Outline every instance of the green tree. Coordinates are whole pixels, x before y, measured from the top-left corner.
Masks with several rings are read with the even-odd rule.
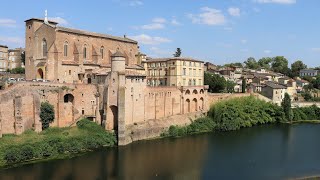
[[[242,93],[246,93],[246,90],[247,82],[245,78],[243,78],[242,81]]]
[[[236,84],[235,83],[231,81],[227,81],[226,84],[226,92],[230,93],[234,93],[234,91],[235,93],[234,88]]]
[[[235,67],[233,66],[239,67],[243,67],[242,63],[238,62],[234,63],[231,63],[223,65],[226,67]]]
[[[179,49],[178,47],[175,53],[175,54],[172,55],[175,57],[180,57],[182,52],[181,51],[180,47]]]
[[[205,72],[204,75],[204,83],[205,85],[209,85],[209,89],[208,91],[213,93],[217,93],[222,92],[226,89],[226,83],[227,83],[225,79],[219,75],[207,72]]]
[[[42,124],[42,128],[43,130],[48,128],[50,123],[53,122],[53,121],[55,117],[54,108],[53,104],[52,106],[49,102],[42,102],[40,108],[40,117]]]
[[[271,61],[272,63],[272,58],[268,57],[264,57],[260,59],[259,58],[258,64],[259,66],[266,69],[270,69]]]
[[[24,50],[21,54],[21,60],[24,65],[25,63],[25,52]]]
[[[282,101],[281,105],[283,109],[285,116],[288,121],[292,121],[293,117],[293,113],[291,107],[291,102],[290,95],[287,93],[285,93],[284,99]]]
[[[304,64],[301,60],[299,60],[295,61],[295,62],[291,64],[292,77],[298,77],[300,72],[300,70],[308,68],[306,67],[308,66]]]
[[[313,99],[313,98],[310,92],[308,91],[303,93],[302,94],[302,95],[305,101],[312,101]]]
[[[258,69],[259,68],[259,64],[258,63],[255,59],[256,58],[250,57],[244,62],[246,64],[246,68],[253,69]]]
[[[275,73],[276,72],[284,74],[287,74],[288,72],[288,60],[283,56],[276,56],[275,58],[274,56],[272,63],[271,62],[272,69]]]
[[[15,68],[14,68],[10,70],[10,73],[15,74],[24,74],[25,72],[25,68],[19,67]]]
[[[315,80],[314,78],[310,83],[312,83],[313,87],[317,89],[320,89],[320,75],[318,75]]]

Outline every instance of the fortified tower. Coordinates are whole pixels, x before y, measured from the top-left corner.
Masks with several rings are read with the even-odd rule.
[[[117,134],[118,138],[118,144],[120,145],[125,144],[125,56],[121,52],[117,51],[117,52],[111,55],[111,71],[109,75],[108,81],[109,79],[108,86],[108,94],[106,110],[107,114],[106,125],[106,129],[114,129]]]

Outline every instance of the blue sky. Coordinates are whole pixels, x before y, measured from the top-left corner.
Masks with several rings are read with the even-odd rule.
[[[181,47],[183,56],[196,58],[218,64],[233,62],[242,62],[251,56],[257,58],[281,55],[286,57],[291,63],[298,59],[302,60],[309,66],[320,66],[320,10],[320,0],[186,0],[104,0],[78,1],[72,0],[38,1],[34,0],[24,1],[12,0],[2,2],[3,7],[0,13],[0,44],[4,44],[12,48],[24,46],[24,20],[33,17],[44,18],[44,10],[47,9],[49,18],[60,22],[60,26],[68,27],[121,36],[126,35],[139,41],[140,51],[152,57],[163,57],[172,56],[177,47]]]

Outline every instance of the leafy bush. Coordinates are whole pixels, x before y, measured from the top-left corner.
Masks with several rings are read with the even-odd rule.
[[[20,150],[16,147],[10,147],[10,148],[6,150],[4,157],[4,159],[8,164],[17,163],[21,161],[20,152]]]
[[[43,130],[48,128],[50,123],[53,122],[54,118],[55,118],[54,107],[54,106],[47,102],[42,102],[40,108],[40,117],[42,124],[42,128]]]
[[[31,145],[24,145],[26,146],[22,146],[20,151],[20,155],[21,161],[25,161],[33,159],[35,154],[34,149]]]
[[[174,126],[170,126],[168,130],[169,131],[167,131],[160,135],[163,136],[171,136],[173,137],[184,136],[188,134],[195,134],[205,132],[209,132],[214,130],[216,126],[215,122],[211,119],[207,117],[203,117],[205,118],[200,118],[194,121],[189,125],[184,127]]]
[[[319,108],[315,105],[313,105],[309,107],[295,108],[293,110],[293,120],[297,121],[302,120],[320,120],[320,108]]]
[[[241,97],[243,98],[238,98],[220,102],[211,107],[207,115],[216,123],[216,129],[219,130],[226,131],[233,130],[237,130],[243,127],[249,127],[260,124],[272,123],[276,122],[280,122],[284,121],[284,114],[282,108],[274,104],[269,103],[262,100],[257,99],[254,97]]]
[[[4,160],[2,163],[11,164],[38,159],[50,158],[54,158],[64,154],[72,154],[95,149],[100,148],[104,146],[114,146],[116,142],[116,139],[114,134],[106,131],[101,127],[95,123],[90,121],[86,119],[82,119],[77,123],[78,127],[68,128],[49,128],[43,131],[35,136],[35,132],[31,131],[27,131],[20,136],[4,136],[9,139],[15,138],[28,137],[17,143],[15,141],[13,147],[12,145],[2,148],[6,150],[2,153],[0,152],[1,159]],[[33,140],[31,143],[28,139],[32,136]]]

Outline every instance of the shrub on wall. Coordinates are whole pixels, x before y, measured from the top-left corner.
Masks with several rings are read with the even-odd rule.
[[[54,110],[54,106],[52,105],[48,102],[43,102],[41,103],[40,112],[40,117],[42,124],[42,128],[43,130],[48,128],[50,123],[53,122],[55,115]]]

